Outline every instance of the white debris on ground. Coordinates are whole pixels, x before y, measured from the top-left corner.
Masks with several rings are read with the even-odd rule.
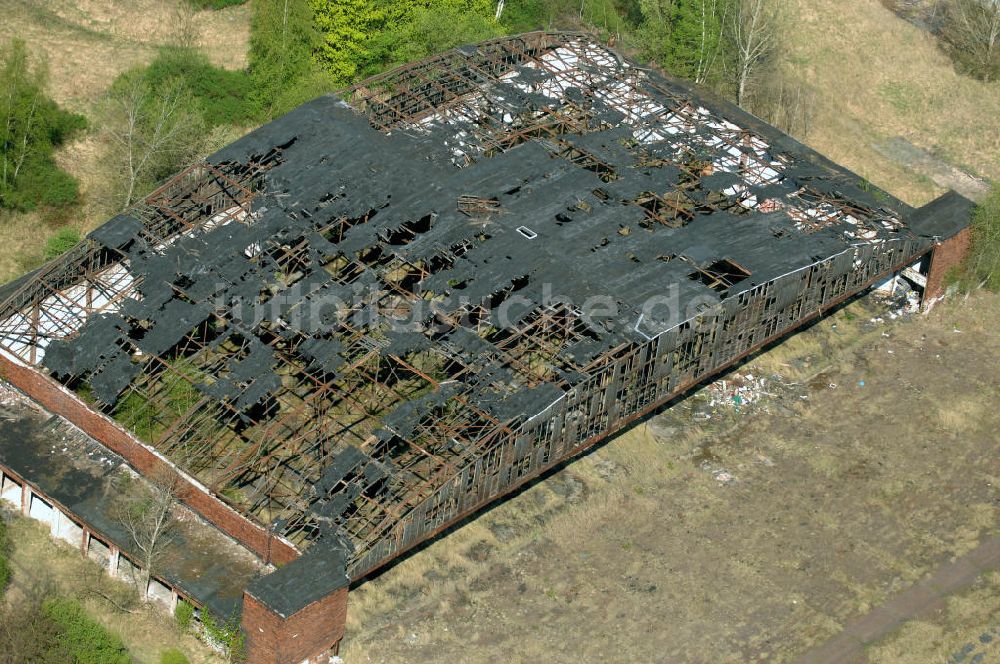
[[[712,474],[715,480],[722,484],[730,484],[734,482],[736,478],[729,472],[723,469],[718,469]]]
[[[894,277],[873,291],[873,297],[884,305],[888,311],[883,315],[891,320],[904,318],[919,312],[921,301],[920,293],[911,286],[902,277]],[[877,325],[884,323],[885,319],[880,316],[870,319],[869,323]]]
[[[720,408],[731,408],[738,412],[742,409],[761,402],[765,397],[774,397],[778,394],[768,390],[772,383],[780,383],[781,377],[776,375],[769,378],[760,377],[750,373],[742,374],[736,373],[728,376],[711,384],[705,388],[705,393],[708,397],[707,407],[714,410]]]

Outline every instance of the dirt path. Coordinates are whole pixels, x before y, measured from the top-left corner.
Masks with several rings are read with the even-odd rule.
[[[873,146],[879,153],[920,175],[928,178],[942,188],[953,189],[970,199],[978,201],[989,193],[989,185],[981,179],[977,178],[928,152],[902,137],[895,137],[886,141],[877,143]]]
[[[970,587],[980,575],[1000,568],[1000,535],[985,539],[975,550],[943,565],[929,577],[915,584],[872,611],[848,624],[842,632],[820,646],[808,652],[797,660],[798,664],[864,664],[870,660],[865,648],[874,644],[910,620],[918,619],[945,608],[945,599],[950,595]]]

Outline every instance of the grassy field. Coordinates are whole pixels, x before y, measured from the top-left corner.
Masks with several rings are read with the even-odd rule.
[[[190,22],[191,35],[216,65],[232,69],[244,67],[249,36],[249,8],[245,5],[218,11],[190,12],[187,0],[0,0],[0,13],[5,18],[0,24],[0,39],[19,37],[27,41],[30,47],[43,50],[49,63],[50,92],[56,101],[76,111],[85,113],[120,72],[150,61],[160,46],[175,44],[181,38],[185,23]]]
[[[949,598],[945,607],[928,617],[906,623],[892,636],[870,649],[869,664],[906,664],[922,662],[993,662],[1000,658],[1000,571],[981,576],[972,589]]]
[[[875,145],[900,136],[921,148],[976,175],[1000,181],[1000,83],[985,83],[957,74],[947,56],[938,47],[933,36],[892,13],[877,0],[843,0],[837,3],[820,0],[790,0],[787,4],[787,17],[796,28],[783,33],[792,74],[811,83],[817,91],[816,114],[806,143],[911,204],[922,204],[943,191],[931,181],[881,154]]]
[[[1000,415],[983,396],[996,393],[995,367],[1000,361],[1000,332],[987,322],[1000,316],[1000,296],[984,296],[939,307],[929,316],[892,324],[868,301],[857,302],[741,368],[738,373],[770,378],[767,399],[737,412],[733,404],[710,406],[706,391],[649,420],[365,584],[352,593],[345,658],[347,662],[537,662],[660,661],[669,662],[785,662],[838,632],[845,622],[868,611],[949,559],[973,549],[982,535],[997,531],[1000,472],[995,436]],[[940,642],[941,651],[962,644]]]
[[[937,308],[930,316],[902,323],[872,323],[882,312],[860,301],[758,358],[740,372],[768,377],[772,397],[749,409],[711,408],[704,393],[658,415],[391,568],[352,592],[345,656],[346,662],[751,662],[783,662],[836,633],[840,626],[931,571],[942,559],[969,551],[984,533],[997,531],[1000,474],[995,435],[1000,417],[988,399],[997,392],[999,297],[983,296]],[[885,156],[876,146],[897,137],[983,177],[1000,179],[1000,88],[958,76],[931,36],[894,15],[876,0],[789,0],[788,67],[817,90],[816,116],[805,142],[913,205],[925,202],[942,191],[932,180]],[[84,113],[120,70],[150,59],[157,45],[174,40],[171,18],[179,0],[0,0],[0,36],[19,34],[49,54],[53,96]],[[997,579],[991,576],[935,618],[911,623],[870,653],[873,664],[943,660],[995,623]],[[201,40],[217,64],[240,67],[246,55],[247,10],[197,15]],[[3,217],[5,243],[0,250],[0,278],[14,277],[50,231],[33,215]],[[59,160],[94,193],[100,143],[88,134],[63,150]],[[130,618],[119,628],[145,662],[173,638],[168,631],[147,626]],[[71,222],[86,231],[102,219],[88,206]]]

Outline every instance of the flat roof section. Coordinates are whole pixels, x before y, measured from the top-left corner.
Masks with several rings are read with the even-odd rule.
[[[137,562],[141,560],[133,540],[114,513],[122,486],[115,479],[129,471],[120,458],[58,416],[49,414],[22,401],[9,386],[0,384],[0,463],[39,489],[43,498],[55,501],[84,522],[94,535],[117,546]],[[186,508],[177,506],[172,524],[153,573],[223,618],[239,615],[245,586],[268,571],[253,555]]]

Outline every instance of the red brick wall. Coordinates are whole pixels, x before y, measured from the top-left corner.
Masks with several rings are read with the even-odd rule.
[[[307,660],[312,664],[325,664],[329,661],[327,656],[343,637],[346,617],[348,590],[345,586],[287,618],[283,618],[270,610],[248,593],[244,593],[242,625],[247,641],[247,664],[299,664]]]
[[[30,368],[18,364],[0,354],[0,375],[47,409],[62,416],[125,459],[128,464],[147,477],[168,475],[178,478],[180,499],[223,532],[239,541],[263,559],[282,564],[295,559],[299,554],[291,545],[270,535],[265,529],[253,523],[178,472],[174,466],[145,446],[109,418],[91,409],[76,396],[51,379]]]
[[[931,258],[931,263],[924,295],[924,304],[942,296],[945,290],[944,279],[949,270],[962,262],[968,255],[971,245],[971,227],[966,227],[956,235],[936,245],[933,250]]]

